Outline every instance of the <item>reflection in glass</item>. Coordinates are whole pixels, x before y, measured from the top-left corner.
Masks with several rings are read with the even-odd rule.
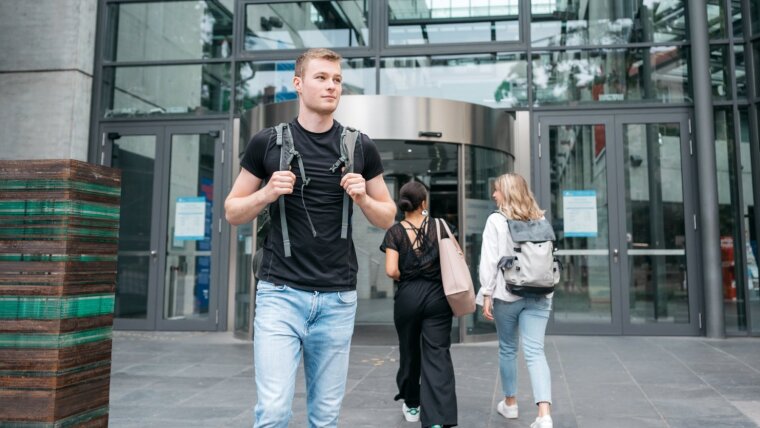
[[[743,287],[737,287],[737,278],[742,278],[742,273],[738,270],[742,263],[736,263],[736,256],[740,254],[740,241],[741,220],[738,216],[739,187],[736,163],[737,150],[734,136],[733,115],[731,109],[715,109],[715,130],[716,140],[715,144],[717,173],[720,243],[721,251],[722,279],[726,332],[746,331],[747,327],[745,294]]]
[[[754,66],[754,77],[755,97],[760,99],[760,39],[758,39],[751,45],[753,46]]]
[[[707,9],[708,31],[709,37],[712,39],[722,39],[727,37],[727,24],[725,8],[725,0],[707,0]]]
[[[713,45],[710,49],[710,72],[714,99],[731,99],[730,70],[728,52],[728,45]]]
[[[549,127],[551,206],[549,210],[557,237],[558,256],[563,264],[562,278],[556,288],[554,299],[554,318],[556,323],[584,323],[607,324],[612,323],[611,306],[611,275],[609,263],[609,236],[606,131],[605,125],[562,125]],[[566,210],[566,200],[575,196],[580,191],[595,196],[597,209],[596,231],[586,228],[582,230],[569,226],[577,222],[571,217],[575,213],[570,209]]]
[[[503,41],[516,41],[520,40],[519,21],[519,0],[482,0],[474,2],[426,1],[400,1],[390,2],[388,8],[388,46],[453,43],[469,43]]]
[[[369,45],[367,20],[368,16],[368,3],[352,0],[338,0],[336,1],[307,1],[246,5],[245,50],[254,51],[261,50],[300,49],[316,47],[331,48],[365,46]]]
[[[114,313],[114,317],[145,319],[147,315],[149,276],[151,261],[151,220],[153,208],[153,188],[156,141],[155,136],[122,136],[113,142],[111,162],[111,166],[121,170],[121,211],[119,231],[116,297]]]
[[[533,0],[531,4],[531,36],[533,46],[566,46],[627,44],[631,43],[683,41],[687,40],[685,0],[654,1],[642,0],[626,0],[625,2],[579,1]]]
[[[733,33],[734,37],[741,38],[744,34],[744,29],[743,27],[744,23],[742,11],[742,0],[731,0],[732,17]]]
[[[625,174],[626,238],[630,277],[629,289],[630,323],[689,323],[689,287],[687,275],[685,221],[682,174],[680,124],[625,124],[623,128],[623,139]]]
[[[238,63],[236,86],[236,108],[238,112],[246,111],[260,104],[274,103],[298,99],[292,81],[294,75],[295,61],[263,62],[242,62]],[[342,95],[370,95],[375,94],[376,82],[376,75],[373,59],[342,59]]]
[[[756,213],[754,207],[754,190],[750,133],[749,111],[747,107],[739,107],[740,131],[740,147],[739,151],[743,201],[742,212],[744,231],[744,245],[746,256],[746,265],[745,288],[749,305],[750,318],[752,323],[751,328],[752,333],[760,333],[760,274],[759,267],[760,257],[758,245],[758,232],[756,226]]]
[[[105,39],[112,42],[106,45],[105,59],[116,61],[133,61],[226,58],[231,56],[233,36],[233,0],[212,1],[208,0],[197,1],[175,1],[128,3],[111,3],[108,7],[108,31],[116,32]]]
[[[415,141],[377,140],[377,146],[383,160],[385,182],[394,201],[398,201],[398,192],[403,184],[413,179],[422,182],[429,188],[430,202],[430,217],[443,218],[455,227],[459,220],[458,206],[457,145],[453,144]],[[372,226],[360,210],[354,206],[352,224],[353,236],[358,263],[357,283],[358,303],[356,318],[357,324],[393,324],[393,313],[394,283],[385,273],[385,254],[378,249],[385,235],[385,230]],[[403,218],[400,211],[396,220]],[[452,232],[457,233],[456,228]]]
[[[163,291],[164,296],[163,319],[171,320],[186,319],[208,319],[210,297],[212,293],[211,274],[212,236],[211,230],[213,213],[214,193],[215,138],[207,134],[175,135],[171,139],[171,163],[170,167],[166,248],[166,265]]]
[[[380,83],[381,93],[388,95],[422,96],[437,98],[442,97],[484,105],[496,108],[518,107],[527,105],[527,63],[523,54],[481,54],[483,55],[383,58],[380,71]]]
[[[749,0],[750,8],[750,12],[752,24],[751,26],[753,35],[760,34],[760,0]]]
[[[149,66],[133,67],[104,67],[104,117],[131,117],[135,116],[205,114],[223,113],[229,110],[231,83],[229,64],[208,64],[200,65]]]
[[[611,102],[618,101],[657,101],[667,103],[678,103],[688,101],[688,62],[686,48],[678,46],[659,46],[646,49],[619,49],[547,52],[533,54],[533,82],[534,100],[537,105],[575,103]]]
[[[252,258],[253,254],[252,235],[252,223],[248,223],[238,226],[234,229],[236,234],[236,268],[234,332],[243,337],[250,337],[251,318],[253,313],[253,303],[251,294],[252,280]]]
[[[470,267],[476,292],[480,287],[477,269],[480,263],[480,253],[483,239],[482,234],[488,216],[497,208],[491,197],[493,183],[498,176],[514,170],[513,159],[503,152],[475,146],[467,146],[465,150],[465,168],[467,175],[465,183],[465,208],[467,215],[466,235],[464,251],[467,262]],[[481,311],[477,311],[465,318],[468,334],[482,334],[495,332],[495,325],[484,318]]]
[[[746,58],[743,44],[734,44],[735,62],[735,66],[733,71],[736,82],[737,97],[745,97],[749,94],[747,92],[746,69]]]

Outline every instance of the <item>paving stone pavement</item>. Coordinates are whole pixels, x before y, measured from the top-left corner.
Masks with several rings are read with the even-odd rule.
[[[736,338],[721,340],[697,338],[592,336],[548,336],[546,350],[552,375],[554,427],[607,427],[622,428],[673,427],[760,427],[760,338]],[[109,427],[251,427],[256,396],[252,369],[252,343],[235,339],[228,333],[114,332]],[[501,396],[499,380],[496,343],[456,344],[451,349],[455,366],[460,428],[527,427],[535,416],[527,370],[520,355],[518,400],[521,417],[517,420],[505,420],[493,409]],[[352,347],[346,394],[339,423],[340,427],[382,427],[409,428],[420,425],[405,422],[400,411],[401,403],[393,401],[399,348],[388,345],[366,346],[367,340],[358,340]],[[299,372],[290,427],[306,427],[304,381]]]

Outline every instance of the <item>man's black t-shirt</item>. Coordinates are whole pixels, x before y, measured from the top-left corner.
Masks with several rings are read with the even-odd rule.
[[[352,236],[351,219],[353,203],[349,212],[348,239],[340,239],[344,190],[340,185],[342,175],[339,168],[334,173],[329,170],[340,156],[340,136],[343,128],[336,120],[331,129],[323,133],[310,132],[301,127],[296,119],[289,123],[295,149],[302,155],[306,176],[311,180],[301,193],[303,180],[295,158],[291,165],[291,170],[297,177],[292,195],[284,195],[289,236],[291,243],[291,257],[285,258],[278,202],[270,204],[271,228],[265,240],[260,279],[277,284],[285,284],[294,288],[310,291],[343,291],[355,289],[358,266]],[[240,165],[259,179],[268,180],[279,167],[281,149],[276,144],[276,131],[272,128],[267,128],[255,134],[248,144]],[[375,143],[367,135],[361,134],[361,151],[358,142],[354,158],[354,172],[359,173],[368,181],[383,173],[382,163]],[[313,236],[304,206],[308,211],[317,234]]]

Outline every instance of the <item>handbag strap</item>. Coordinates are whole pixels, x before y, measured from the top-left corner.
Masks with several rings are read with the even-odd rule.
[[[459,253],[463,253],[460,246],[450,230],[446,222],[442,219],[436,219],[437,238],[440,246],[441,235],[440,228],[440,223],[443,223],[445,231],[447,232],[448,238],[452,240]]]

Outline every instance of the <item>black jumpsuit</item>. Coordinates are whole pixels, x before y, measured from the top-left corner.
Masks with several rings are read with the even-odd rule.
[[[453,314],[446,299],[442,286],[437,238],[435,223],[426,219],[418,230],[405,220],[394,225],[387,231],[381,250],[388,248],[398,251],[400,278],[394,298],[394,323],[399,337],[400,353],[400,365],[396,379],[399,392],[393,399],[403,399],[408,407],[421,406],[421,422],[423,427],[439,424],[450,427],[457,425],[457,408],[454,373],[450,352],[452,321]],[[414,230],[419,244],[417,249],[406,233],[405,227]]]

